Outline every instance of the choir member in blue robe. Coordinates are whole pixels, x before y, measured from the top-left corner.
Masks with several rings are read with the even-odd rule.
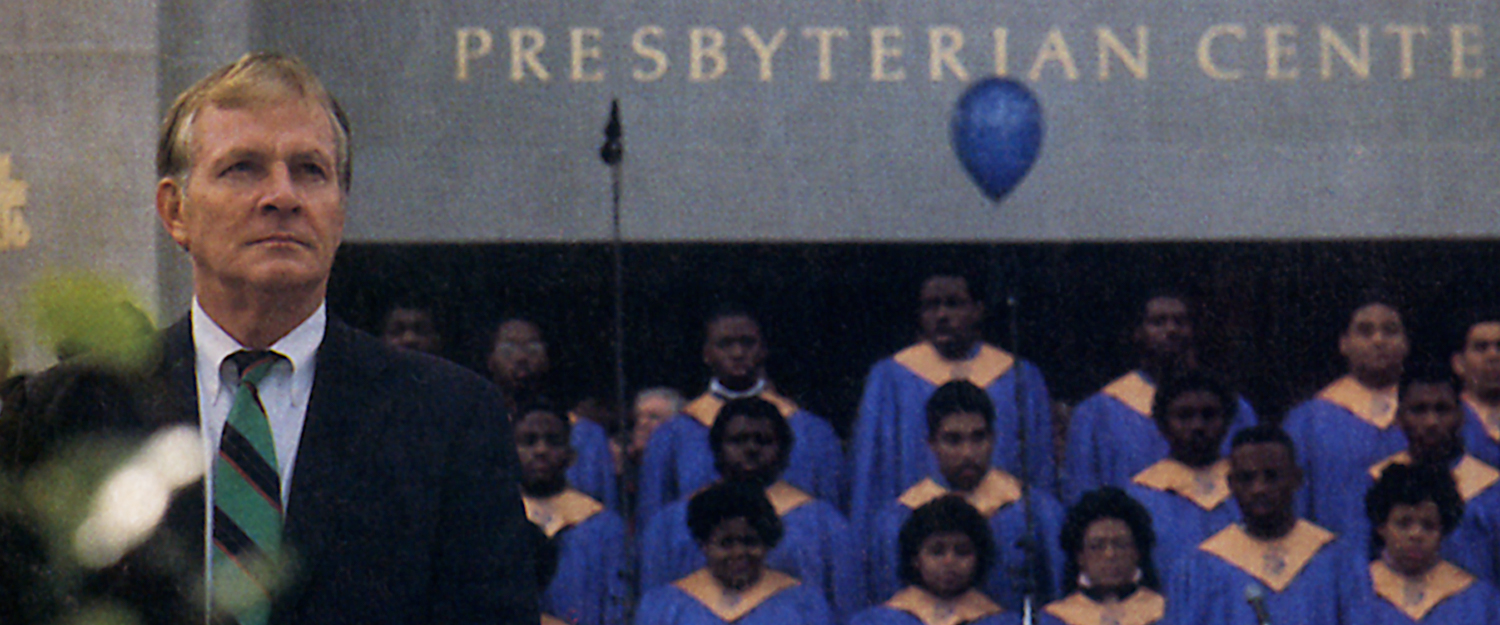
[[[785,468],[796,438],[778,407],[760,398],[752,397],[727,401],[708,434],[717,470],[729,481],[749,483],[761,489],[774,508],[784,528],[782,540],[766,557],[768,567],[797,577],[806,588],[821,592],[840,620],[864,605],[865,595],[860,575],[862,559],[856,538],[838,509],[777,478]],[[704,566],[704,555],[689,529],[689,503],[681,500],[662,509],[649,522],[640,536],[640,586],[646,590],[669,583]]]
[[[694,495],[687,506],[688,523],[707,565],[672,583],[646,591],[635,614],[635,625],[831,625],[836,622],[820,592],[801,583],[796,577],[766,567],[767,551],[775,547],[782,535],[782,523],[760,487],[744,481],[722,481]]]
[[[1401,316],[1394,307],[1378,298],[1355,309],[1337,344],[1348,365],[1349,373],[1320,391],[1316,397],[1290,410],[1282,426],[1294,441],[1307,488],[1299,496],[1298,509],[1309,520],[1339,534],[1348,531],[1345,523],[1360,507],[1361,492],[1348,486],[1363,483],[1361,478],[1370,465],[1405,448],[1406,442],[1399,428],[1394,426],[1397,402],[1396,389],[1408,351],[1407,339]]]
[[[544,390],[545,379],[551,370],[547,344],[538,325],[526,319],[510,318],[499,323],[493,338],[487,364],[493,380],[501,389],[511,416],[530,404],[546,402]],[[567,416],[573,423],[570,443],[576,455],[575,463],[567,470],[570,486],[600,501],[613,510],[620,510],[619,491],[615,475],[613,457],[609,449],[607,432],[601,424],[571,413]]]
[[[1074,502],[1084,492],[1104,486],[1125,487],[1135,475],[1168,455],[1169,447],[1152,418],[1152,407],[1158,383],[1172,372],[1195,369],[1198,365],[1195,337],[1196,319],[1191,298],[1179,293],[1164,291],[1152,293],[1145,301],[1131,340],[1140,356],[1140,368],[1115,380],[1073,409],[1067,433],[1063,502]],[[1256,414],[1244,398],[1237,398],[1229,434],[1256,424]],[[1228,453],[1226,436],[1223,454]]]
[[[1351,487],[1365,489],[1393,465],[1417,465],[1434,467],[1451,475],[1464,502],[1463,513],[1455,531],[1446,535],[1441,549],[1445,558],[1491,584],[1500,579],[1500,551],[1496,548],[1500,537],[1500,470],[1466,453],[1461,432],[1464,417],[1459,406],[1458,384],[1446,367],[1418,366],[1407,372],[1402,379],[1397,421],[1409,444],[1406,451],[1393,455],[1371,466],[1364,479]],[[1368,536],[1371,530],[1368,517],[1361,513],[1358,518],[1348,523],[1353,530],[1350,535]]]
[[[1356,600],[1350,603],[1343,622],[1364,625],[1408,625],[1414,623],[1433,625],[1467,625],[1473,623],[1500,623],[1500,592],[1461,568],[1444,560],[1440,552],[1441,541],[1458,527],[1465,504],[1450,473],[1439,466],[1394,464],[1387,468],[1365,496],[1367,519],[1375,529],[1371,536],[1371,557],[1368,566],[1360,569],[1352,582]]]
[[[623,518],[596,500],[568,486],[566,471],[574,456],[569,440],[569,420],[547,405],[524,408],[522,417],[515,422],[515,438],[522,471],[522,493],[527,517],[557,545],[556,574],[545,588],[542,598],[543,611],[574,625],[612,625],[624,622],[629,598],[629,563],[626,551],[626,533]]]
[[[959,495],[945,495],[919,507],[900,528],[899,574],[904,587],[884,602],[855,615],[849,625],[1014,625],[1020,622],[1020,613],[1007,612],[977,588],[994,565],[994,541],[986,519]]]
[[[1155,538],[1151,515],[1142,505],[1117,488],[1105,487],[1085,494],[1068,512],[1060,539],[1065,556],[1063,598],[1045,606],[1038,621],[1043,625],[1149,625],[1163,618],[1166,602],[1159,593],[1160,583],[1152,555]]]
[[[826,420],[798,407],[795,403],[774,391],[763,367],[768,354],[758,320],[741,309],[724,309],[714,313],[706,320],[703,359],[712,374],[708,391],[685,406],[682,414],[672,417],[654,431],[647,443],[640,474],[637,518],[644,524],[661,508],[719,479],[707,435],[725,401],[756,396],[775,405],[791,425],[797,441],[782,479],[822,500],[842,507],[847,488],[846,467],[840,439]]]
[[[1205,371],[1191,370],[1169,376],[1157,396],[1153,411],[1155,421],[1171,449],[1170,456],[1139,472],[1125,488],[1125,492],[1149,510],[1160,540],[1155,559],[1168,572],[1182,556],[1196,549],[1199,543],[1239,519],[1239,512],[1231,499],[1228,485],[1229,461],[1220,455],[1235,408],[1235,396],[1222,381]]]
[[[936,473],[936,463],[925,443],[927,432],[923,409],[932,393],[941,385],[954,380],[966,380],[986,390],[996,407],[995,429],[1003,444],[994,447],[991,465],[1024,479],[1037,490],[1056,493],[1056,474],[1052,452],[1052,428],[1049,396],[1041,373],[1035,366],[983,341],[979,331],[985,308],[976,296],[978,283],[963,276],[940,273],[926,278],[919,291],[921,341],[876,364],[868,375],[853,432],[850,517],[857,530],[866,528],[874,515],[908,488]]]
[[[1458,346],[1451,360],[1452,367],[1463,383],[1462,400],[1465,417],[1463,435],[1467,452],[1490,466],[1500,466],[1500,312],[1485,311],[1470,314],[1457,338]]]
[[[1295,514],[1294,494],[1302,481],[1291,437],[1273,426],[1263,425],[1240,431],[1232,440],[1230,487],[1242,513],[1242,522],[1228,526],[1205,541],[1170,573],[1166,592],[1167,606],[1163,622],[1172,625],[1243,625],[1258,622],[1254,603],[1259,603],[1272,623],[1342,624],[1341,616],[1350,601],[1347,580],[1362,560],[1352,544]]]
[[[927,419],[931,433],[926,439],[939,468],[937,474],[914,485],[894,501],[888,503],[870,526],[866,580],[871,604],[882,601],[900,588],[899,532],[914,510],[948,493],[960,494],[988,520],[996,545],[996,567],[981,584],[987,595],[1008,609],[1019,611],[1029,590],[1040,603],[1050,598],[1061,582],[1058,577],[1062,555],[1056,541],[1062,518],[1062,508],[1051,495],[1038,489],[1024,489],[1020,479],[987,464],[996,441],[994,407],[985,391],[966,381],[957,380],[944,385],[932,394],[927,406]],[[1027,537],[1029,506],[1035,535]],[[1037,545],[1028,559],[1028,546]]]

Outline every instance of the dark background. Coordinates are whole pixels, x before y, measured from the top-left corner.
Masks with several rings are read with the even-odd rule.
[[[1200,340],[1206,363],[1227,375],[1262,415],[1275,418],[1344,371],[1335,343],[1351,308],[1370,290],[1392,294],[1402,302],[1415,357],[1446,357],[1455,344],[1452,327],[1460,311],[1496,302],[1496,242],[1402,241],[1386,242],[1043,244],[994,245],[826,244],[636,244],[625,246],[626,376],[630,393],[656,384],[676,387],[690,398],[703,391],[707,375],[700,358],[703,316],[729,302],[747,306],[761,317],[771,350],[769,372],[781,390],[848,433],[867,370],[875,361],[909,344],[916,334],[916,289],[932,267],[959,264],[978,268],[986,285],[986,338],[1040,365],[1054,399],[1074,404],[1134,365],[1125,336],[1144,292],[1162,286],[1186,288],[1201,300]],[[341,249],[330,286],[331,309],[355,325],[377,332],[381,315],[398,299],[436,302],[451,359],[481,371],[493,327],[500,318],[519,314],[539,322],[551,345],[555,395],[613,398],[613,258],[610,246],[594,244],[418,245],[348,244]],[[1007,293],[1018,298],[1019,348],[1011,337]]]

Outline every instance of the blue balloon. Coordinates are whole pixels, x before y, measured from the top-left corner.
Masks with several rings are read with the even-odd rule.
[[[1020,82],[1008,78],[990,77],[971,85],[956,103],[951,122],[952,143],[959,160],[974,181],[991,200],[999,203],[1026,175],[1039,154],[1043,137],[1042,110],[1033,93]]]

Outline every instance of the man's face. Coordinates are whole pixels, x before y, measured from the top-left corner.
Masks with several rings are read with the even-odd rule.
[[[632,454],[638,454],[643,452],[654,430],[677,413],[677,409],[673,402],[665,397],[652,395],[640,398],[634,408],[634,426],[632,431],[631,450]]]
[[[419,309],[394,308],[386,317],[382,330],[382,339],[389,345],[436,355],[441,352],[441,339],[431,315],[428,311]]]
[[[935,456],[939,470],[953,489],[966,492],[972,491],[982,480],[988,471],[994,447],[994,434],[983,416],[973,412],[959,412],[942,417],[938,428],[929,435],[929,446]]]
[[[1408,441],[1408,450],[1417,461],[1442,461],[1448,459],[1459,447],[1459,431],[1463,422],[1463,415],[1453,388],[1446,383],[1412,383],[1407,386],[1401,396],[1397,414],[1397,422]]]
[[[313,102],[294,100],[241,109],[226,109],[210,104],[199,110],[191,125],[191,165],[185,181],[166,178],[157,185],[157,210],[171,238],[191,254],[196,292],[201,296],[222,299],[258,292],[326,290],[326,282],[345,226],[344,193],[338,182],[334,131],[328,114]]]
[[[965,278],[948,276],[933,276],[923,283],[919,296],[919,318],[922,337],[933,344],[948,359],[962,359],[978,338],[978,330],[985,308],[971,297],[969,286]]]
[[[1149,356],[1156,358],[1179,358],[1192,349],[1194,341],[1194,329],[1191,316],[1186,302],[1176,297],[1156,297],[1146,303],[1142,322],[1135,332],[1135,338],[1139,348]]]
[[[1474,325],[1468,330],[1462,350],[1452,357],[1452,366],[1455,372],[1463,381],[1467,390],[1473,393],[1484,395],[1500,392],[1500,321],[1486,321]]]
[[[574,452],[570,445],[569,436],[560,416],[544,411],[532,411],[516,422],[514,432],[519,460],[522,470],[522,485],[528,493],[555,490],[556,485],[565,484],[565,472],[574,460]]]
[[[1210,464],[1219,459],[1219,449],[1228,430],[1229,422],[1225,409],[1217,395],[1206,390],[1193,390],[1178,395],[1170,401],[1158,426],[1170,446],[1172,457],[1190,466],[1199,467]]]
[[[1356,311],[1339,342],[1340,352],[1348,362],[1350,371],[1358,377],[1372,377],[1394,381],[1400,375],[1402,364],[1408,353],[1408,343],[1400,315],[1390,306],[1376,303],[1364,306]]]
[[[488,360],[489,368],[496,383],[508,391],[533,388],[550,368],[546,345],[537,326],[524,320],[512,320],[502,324],[496,333],[496,340]]]
[[[1301,483],[1301,474],[1288,449],[1278,442],[1242,444],[1231,452],[1231,469],[1228,479],[1230,488],[1248,525],[1255,527],[1274,527],[1293,517],[1293,495]]]
[[[767,354],[758,325],[752,318],[741,316],[731,316],[718,319],[708,324],[702,358],[715,377],[725,384],[731,385],[748,386],[757,380]]]
[[[753,479],[768,482],[779,472],[783,448],[773,424],[765,419],[752,418],[742,415],[732,415],[726,425],[721,449],[723,470],[728,479]]]

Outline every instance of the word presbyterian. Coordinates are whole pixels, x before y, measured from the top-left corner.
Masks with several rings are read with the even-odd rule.
[[[878,82],[969,80],[971,75],[989,72],[1004,76],[1017,69],[1029,81],[1060,80],[1079,81],[1086,73],[1098,80],[1149,80],[1153,63],[1152,30],[1143,24],[1121,30],[1102,25],[1083,35],[1052,27],[1036,41],[1036,33],[1025,33],[1037,43],[1013,42],[1009,28],[996,27],[978,36],[954,26],[931,26],[918,30],[882,25],[857,33],[843,27],[757,28],[748,26],[727,30],[704,25],[671,32],[656,24],[638,27],[624,38],[590,26],[551,31],[532,26],[513,27],[496,33],[480,26],[455,28],[455,82],[504,77],[513,83],[602,82],[615,71],[639,83],[657,82],[674,75],[693,83],[710,83],[741,75],[768,83],[788,78],[824,82],[859,80]],[[1222,23],[1198,32],[1195,47],[1158,54],[1169,62],[1193,61],[1200,75],[1219,81],[1251,80],[1290,81],[1313,77],[1322,80],[1412,79],[1423,73],[1454,80],[1473,80],[1485,77],[1483,31],[1479,24],[1459,23],[1430,27],[1424,24],[1358,24],[1338,29],[1328,25]],[[1013,57],[1013,47],[1025,53]]]

